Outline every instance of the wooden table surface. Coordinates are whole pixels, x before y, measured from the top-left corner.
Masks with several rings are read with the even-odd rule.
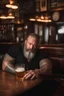
[[[0,71],[0,96],[16,96],[14,95],[22,93],[30,89],[38,84],[43,80],[40,78],[33,80],[17,81],[17,79],[16,81],[15,75],[12,75],[8,73],[1,70]]]
[[[51,96],[64,96],[64,82],[64,78],[59,76],[54,75],[50,76],[46,76],[42,78],[40,78],[33,80],[17,81],[17,79],[16,81],[15,75],[12,75],[8,73],[1,70],[0,71],[0,96],[19,96],[19,94],[22,94],[27,91],[31,89],[36,86],[42,82],[43,82],[43,78],[45,78],[45,80],[51,80],[49,79],[54,80],[56,80],[60,82],[59,86],[56,90],[55,93]],[[63,95],[61,95],[62,93]]]

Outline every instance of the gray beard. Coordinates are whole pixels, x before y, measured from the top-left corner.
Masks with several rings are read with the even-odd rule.
[[[24,47],[24,55],[28,60],[28,61],[34,57],[35,55],[35,53],[33,52],[27,51]]]

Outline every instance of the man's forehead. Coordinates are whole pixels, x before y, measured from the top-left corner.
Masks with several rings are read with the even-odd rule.
[[[36,38],[32,36],[30,36],[26,39],[31,40],[35,40],[36,42]]]

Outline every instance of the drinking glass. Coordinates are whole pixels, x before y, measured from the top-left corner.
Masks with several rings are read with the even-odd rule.
[[[16,76],[16,80],[24,81],[22,80],[24,80],[23,77],[25,74],[25,64],[17,64],[15,67]]]

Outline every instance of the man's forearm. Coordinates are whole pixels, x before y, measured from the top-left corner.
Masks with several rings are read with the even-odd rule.
[[[10,66],[6,66],[5,69],[5,71],[11,73],[11,74],[15,74],[15,72],[14,68],[13,68]]]
[[[51,68],[48,70],[45,69],[47,68],[43,69],[45,68],[41,68],[39,69],[35,69],[34,71],[36,75],[36,77],[38,77],[42,75],[51,74],[52,73],[52,69]]]
[[[40,74],[52,74],[52,63],[50,59],[42,59],[39,64],[40,66]]]

